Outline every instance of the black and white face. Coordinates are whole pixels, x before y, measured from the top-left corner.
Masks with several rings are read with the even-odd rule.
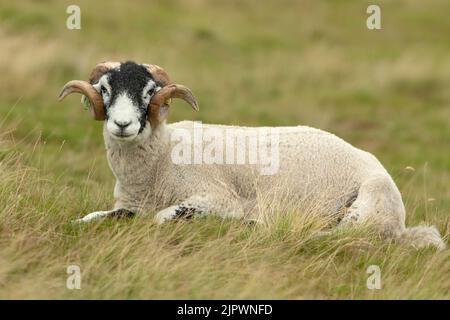
[[[112,69],[105,73],[94,86],[94,87],[102,96],[105,107],[105,120],[106,132],[112,139],[125,142],[134,140],[139,136],[149,134],[150,130],[150,125],[147,119],[147,111],[150,99],[161,88],[156,82],[144,66],[131,62],[121,63],[119,68]]]

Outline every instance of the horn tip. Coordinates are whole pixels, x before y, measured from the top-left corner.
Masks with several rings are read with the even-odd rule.
[[[60,92],[58,96],[58,101],[62,101],[68,94],[67,89],[67,85],[63,87]]]
[[[58,95],[57,99],[58,101],[62,101],[63,100],[65,96],[64,92],[65,90],[63,89]]]

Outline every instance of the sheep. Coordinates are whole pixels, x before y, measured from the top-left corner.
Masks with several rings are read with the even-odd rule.
[[[222,217],[228,217],[258,220],[258,199],[263,198],[278,204],[292,206],[299,212],[313,209],[317,213],[334,221],[337,229],[370,222],[383,237],[407,242],[417,248],[431,246],[443,249],[445,245],[437,229],[433,226],[405,227],[405,210],[401,195],[391,176],[377,159],[371,154],[356,148],[333,134],[307,126],[254,128],[218,125],[204,125],[205,130],[211,130],[216,135],[226,136],[230,132],[236,132],[237,137],[276,137],[278,166],[273,174],[261,174],[261,163],[191,163],[179,163],[174,160],[174,149],[182,149],[190,144],[189,139],[183,142],[173,136],[194,135],[199,123],[190,121],[167,124],[170,98],[179,98],[187,102],[194,110],[198,111],[198,104],[190,89],[182,85],[172,84],[166,72],[159,66],[129,62],[106,62],[98,64],[91,73],[89,81],[71,80],[64,86],[59,96],[60,101],[73,92],[81,93],[83,103],[87,104],[95,120],[104,121],[103,133],[108,163],[116,179],[114,191],[115,204],[112,210],[89,213],[78,221],[85,222],[102,217],[144,214],[156,209],[155,219],[158,224],[175,219],[212,214]],[[243,145],[242,141],[230,150],[236,153]],[[261,146],[269,146],[267,139],[262,139]],[[206,147],[206,141],[197,142],[197,146]],[[250,147],[244,144],[244,151],[249,151]]]

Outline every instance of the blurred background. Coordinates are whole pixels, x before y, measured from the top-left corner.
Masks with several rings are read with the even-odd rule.
[[[368,1],[210,1],[196,0],[174,1],[24,1],[3,1],[0,7],[0,109],[1,129],[24,143],[20,147],[27,149],[34,145],[39,136],[46,144],[46,151],[39,164],[52,175],[71,169],[62,179],[69,183],[76,183],[78,175],[85,176],[94,158],[98,161],[94,174],[95,179],[112,183],[104,157],[100,123],[94,122],[81,106],[78,97],[71,97],[62,103],[55,101],[59,90],[70,79],[86,79],[95,63],[106,60],[133,61],[157,64],[165,68],[176,82],[188,85],[197,96],[202,110],[195,114],[181,102],[174,102],[169,121],[194,119],[212,123],[279,126],[303,124],[331,131],[352,143],[377,155],[398,180],[402,191],[408,192],[407,201],[416,201],[413,209],[419,211],[419,221],[429,198],[435,199],[432,207],[440,207],[441,212],[450,210],[450,155],[448,140],[450,136],[450,20],[446,16],[450,9],[449,1],[376,1],[381,9],[382,30],[368,30],[366,25]],[[66,28],[67,6],[77,4],[81,10],[81,30],[70,30]],[[64,153],[57,152],[64,145]]]
[[[168,1],[21,1],[1,1],[0,9],[0,160],[8,157],[11,152],[23,155],[16,161],[38,175],[39,183],[23,190],[20,173],[3,174],[10,166],[0,166],[2,188],[6,190],[11,182],[18,185],[7,196],[22,194],[35,201],[24,204],[18,195],[13,209],[8,201],[0,201],[2,210],[11,210],[11,217],[36,210],[35,219],[51,212],[66,219],[97,209],[107,209],[111,205],[114,180],[106,161],[100,123],[92,120],[89,113],[82,108],[79,96],[70,96],[61,103],[57,102],[58,93],[66,82],[73,79],[86,79],[96,63],[107,60],[129,60],[160,65],[168,71],[173,81],[192,88],[200,104],[200,113],[194,113],[184,102],[174,101],[169,118],[171,122],[187,119],[215,123],[249,126],[263,125],[272,126],[307,125],[332,132],[353,144],[376,155],[394,177],[403,195],[407,208],[407,224],[414,225],[422,221],[437,225],[443,235],[448,234],[450,223],[450,53],[450,0],[348,1],[241,0],[213,1],[200,0]],[[381,30],[370,30],[366,28],[367,6],[375,3],[381,7]],[[74,3],[81,8],[81,30],[68,30],[66,8]],[[0,230],[16,230],[4,234],[7,239],[16,238],[25,221],[12,219],[0,226]],[[52,226],[51,221],[43,220],[40,232],[36,232],[36,240]],[[16,296],[23,297],[35,281],[33,277]],[[21,266],[11,248],[10,269]],[[51,250],[64,252],[70,245],[64,242]],[[58,239],[52,234],[43,240],[45,251],[48,239]],[[68,235],[57,228],[55,234]],[[25,245],[17,242],[18,250]]]

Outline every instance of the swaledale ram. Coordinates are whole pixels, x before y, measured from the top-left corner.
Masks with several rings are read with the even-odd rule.
[[[417,248],[431,245],[443,250],[445,245],[437,229],[432,226],[405,227],[405,210],[401,195],[391,176],[373,155],[354,147],[333,134],[305,126],[256,128],[215,125],[202,126],[224,134],[233,130],[244,136],[255,134],[255,128],[277,133],[278,169],[271,174],[261,174],[261,163],[217,163],[195,162],[191,164],[177,163],[173,160],[173,151],[181,143],[172,136],[180,131],[194,135],[197,122],[186,121],[170,124],[166,123],[171,98],[180,98],[187,102],[194,110],[198,110],[198,104],[191,91],[187,87],[177,84],[172,84],[166,72],[158,66],[131,62],[105,62],[97,65],[93,70],[88,81],[72,80],[65,85],[59,96],[60,100],[74,92],[82,93],[82,102],[88,105],[95,120],[104,122],[103,132],[109,165],[116,179],[114,193],[115,203],[112,210],[91,212],[78,221],[86,222],[100,217],[132,215],[157,212],[154,217],[159,224],[177,218],[213,214],[223,217],[258,219],[259,207],[265,201],[280,208],[289,204],[298,215],[311,210],[334,221],[337,228],[368,223],[384,237],[409,243]],[[201,138],[197,143],[203,146],[208,142]]]

